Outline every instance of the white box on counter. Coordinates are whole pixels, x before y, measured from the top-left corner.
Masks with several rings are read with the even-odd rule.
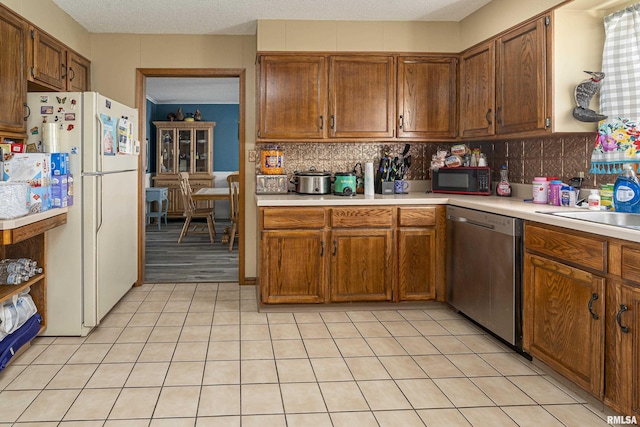
[[[48,153],[12,153],[7,157],[5,156],[2,173],[4,181],[13,182],[27,182],[31,187],[31,192],[29,213],[43,212],[51,208],[51,155]]]

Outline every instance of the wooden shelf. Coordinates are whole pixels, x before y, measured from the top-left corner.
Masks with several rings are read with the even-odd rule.
[[[10,299],[14,295],[18,294],[43,279],[44,279],[45,275],[43,274],[38,274],[27,281],[18,285],[6,285],[0,284],[0,303]]]

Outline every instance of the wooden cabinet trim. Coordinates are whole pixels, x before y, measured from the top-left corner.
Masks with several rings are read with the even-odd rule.
[[[435,226],[437,217],[437,207],[425,206],[423,207],[418,206],[414,207],[398,207],[398,227],[418,227]]]
[[[286,208],[265,208],[260,210],[260,220],[262,229],[308,229],[321,228],[325,226],[327,221],[327,212],[325,208],[321,207],[301,207],[296,209]]]
[[[384,227],[391,228],[395,222],[395,207],[371,207],[349,207],[331,208],[331,227],[338,228],[345,227],[354,228],[373,227],[377,228]]]
[[[607,252],[608,243],[607,239],[599,236],[576,232],[572,232],[570,239],[567,235],[567,230],[562,228],[538,224],[526,223],[524,236],[525,242],[525,247],[527,250],[547,255],[571,264],[598,271],[603,273],[607,271]]]

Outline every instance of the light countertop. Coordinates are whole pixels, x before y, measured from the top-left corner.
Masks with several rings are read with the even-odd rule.
[[[58,208],[50,209],[44,212],[42,212],[31,214],[25,216],[12,219],[0,220],[0,230],[8,230],[17,228],[37,222],[43,220],[68,212],[68,206],[63,208]]]
[[[509,197],[441,194],[435,194],[418,191],[400,195],[383,195],[365,196],[360,194],[350,197],[330,195],[302,195],[289,193],[285,195],[255,195],[257,207],[330,206],[361,206],[384,205],[435,205],[446,204],[474,209],[566,228],[640,243],[640,230],[602,224],[581,220],[550,215],[544,212],[584,210],[580,208],[571,208],[526,202],[520,197]]]

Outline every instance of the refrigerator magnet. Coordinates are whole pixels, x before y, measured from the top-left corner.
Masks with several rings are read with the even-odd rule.
[[[48,97],[49,96],[44,95],[40,96],[40,102],[43,103],[47,103],[48,101]]]
[[[75,99],[72,99],[70,102],[72,110],[73,109],[75,109],[77,102]]]
[[[67,131],[70,131],[74,129],[74,125],[72,124],[68,124],[67,129]]]
[[[64,117],[65,121],[75,121],[75,113],[65,113]]]
[[[37,135],[39,132],[39,127],[37,126],[35,126],[30,129],[30,134],[33,135]]]
[[[116,125],[112,117],[111,117],[102,113],[100,115],[101,120],[103,123],[103,130],[102,141],[103,153],[106,155],[115,155],[115,146],[114,144],[116,140]]]
[[[53,114],[54,110],[53,111],[53,106],[49,105],[45,106],[41,106],[41,114]]]
[[[57,102],[60,104],[65,104],[67,99],[67,97],[62,97],[56,96]]]

